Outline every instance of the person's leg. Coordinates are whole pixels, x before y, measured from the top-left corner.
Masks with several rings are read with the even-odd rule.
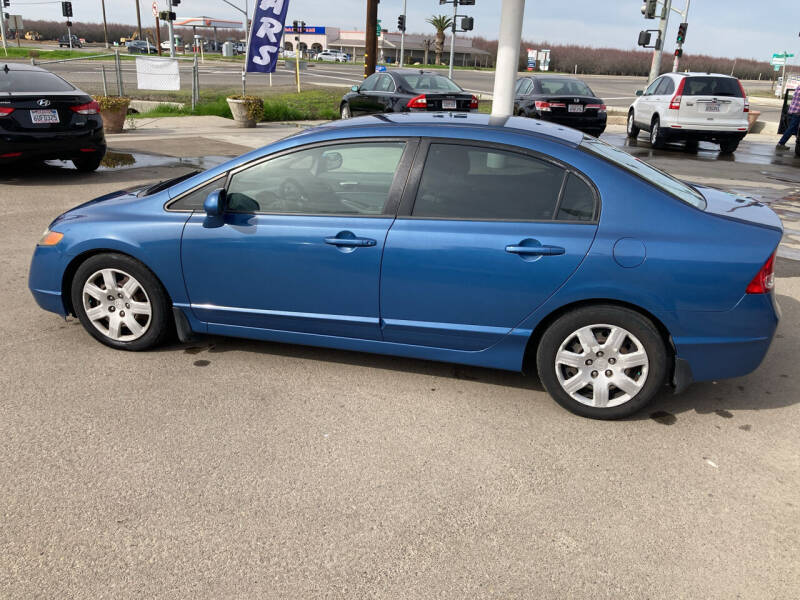
[[[779,142],[779,145],[785,145],[786,143],[792,135],[796,135],[798,131],[798,126],[800,126],[800,114],[791,114],[790,117],[789,122],[785,131]]]

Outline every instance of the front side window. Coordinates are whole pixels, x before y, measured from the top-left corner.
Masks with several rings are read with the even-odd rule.
[[[366,79],[360,87],[360,91],[370,91],[374,90],[380,76],[376,74],[373,74]]]
[[[484,220],[553,220],[565,174],[563,168],[538,159],[508,151],[452,144],[437,144],[430,145],[412,213],[415,217]]]
[[[384,214],[391,187],[405,147],[405,142],[365,142],[359,143],[322,146],[299,151],[262,162],[234,174],[231,178],[227,192],[228,209],[235,212],[259,212],[289,214],[312,214],[379,215]]]

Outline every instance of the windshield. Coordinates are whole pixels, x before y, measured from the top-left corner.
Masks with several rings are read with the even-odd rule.
[[[581,81],[561,78],[543,79],[538,79],[543,94],[552,95],[565,95],[594,96],[589,87]]]
[[[71,91],[76,89],[64,80],[57,76],[45,71],[21,70],[11,70],[7,71],[0,69],[0,92],[46,92]]]
[[[714,96],[743,97],[743,92],[738,80],[728,77],[704,76],[686,77],[683,92],[683,96]]]
[[[702,210],[706,209],[706,200],[701,194],[691,187],[666,173],[648,164],[620,149],[614,147],[594,137],[585,136],[580,145],[583,149],[595,154],[644,179],[653,185],[687,203]]]
[[[425,73],[420,74],[400,75],[399,78],[403,83],[406,88],[415,93],[419,93],[427,91],[442,92],[446,93],[448,92],[459,93],[463,91],[460,87],[447,77],[440,75]]]

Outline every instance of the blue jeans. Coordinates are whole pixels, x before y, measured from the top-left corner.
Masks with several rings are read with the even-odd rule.
[[[789,139],[792,135],[797,135],[800,124],[800,113],[795,114],[789,114],[789,121],[786,129],[784,133],[779,142],[780,145],[784,145]]]

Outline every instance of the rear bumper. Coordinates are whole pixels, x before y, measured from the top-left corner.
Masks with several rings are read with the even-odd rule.
[[[728,129],[702,129],[695,126],[668,126],[670,127],[663,126],[660,131],[670,139],[674,139],[698,141],[710,141],[714,142],[725,141],[739,141],[746,136],[748,130]]]
[[[601,113],[597,115],[576,117],[563,117],[549,113],[536,111],[533,116],[542,120],[554,123],[582,131],[597,136],[605,130],[607,122],[607,113]]]
[[[60,159],[67,160],[89,154],[86,150],[105,154],[106,148],[103,127],[92,129],[73,131],[45,132],[10,132],[0,130],[0,165],[25,160],[43,160]],[[3,158],[7,154],[15,155]]]
[[[743,376],[753,371],[760,365],[768,350],[779,322],[780,312],[774,293],[745,295],[733,310],[722,312],[680,312],[671,314],[675,321],[669,325],[677,359],[684,361],[690,370],[692,381],[705,381]]]

